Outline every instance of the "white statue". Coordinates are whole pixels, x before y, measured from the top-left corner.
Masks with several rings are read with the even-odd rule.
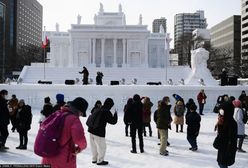
[[[142,25],[142,14],[140,14],[139,19],[139,25]]]
[[[80,25],[81,23],[81,17],[78,13],[77,20],[77,24]]]
[[[191,67],[192,71],[186,80],[186,82],[185,83],[189,85],[197,85],[201,84],[199,82],[200,79],[203,79],[205,84],[208,85],[218,85],[218,83],[212,76],[208,68],[207,67],[207,61],[209,58],[209,52],[203,48],[198,48],[198,49],[191,51]]]
[[[123,5],[119,4],[119,13],[122,13],[122,6]]]
[[[56,23],[56,32],[59,32],[59,25],[60,24]]]
[[[165,33],[163,25],[161,23],[159,33],[162,34],[164,34]]]
[[[104,12],[103,5],[104,4],[100,3],[100,7],[99,12],[102,13]]]

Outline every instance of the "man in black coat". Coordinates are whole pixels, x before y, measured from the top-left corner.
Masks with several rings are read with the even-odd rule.
[[[78,73],[83,74],[83,85],[87,85],[88,83],[89,72],[88,71],[86,67],[84,66],[82,71]]]
[[[95,110],[88,118],[86,123],[89,128],[88,127],[88,131],[90,134],[90,141],[92,153],[93,156],[92,163],[96,163],[98,165],[107,165],[109,161],[104,161],[104,159],[106,151],[106,142],[105,138],[106,132],[106,127],[107,123],[112,124],[116,124],[118,119],[117,113],[115,110],[114,116],[109,110],[113,107],[114,103],[112,99],[111,98],[107,98],[104,103],[102,107],[98,110]]]
[[[197,106],[195,104],[191,104],[189,108],[190,112],[187,116],[186,114],[186,124],[188,125],[187,130],[187,139],[191,146],[190,150],[195,151],[198,149],[197,142],[197,136],[199,135],[200,125],[201,118],[199,114],[196,112]]]
[[[9,119],[10,119],[9,115],[9,111],[7,105],[7,100],[6,98],[8,94],[8,91],[6,90],[1,90],[0,93],[0,151],[4,151],[9,148],[5,146],[6,141],[9,134],[8,129]]]
[[[143,135],[143,121],[142,119],[143,105],[141,101],[140,96],[137,94],[136,93],[133,97],[133,104],[131,107],[131,109],[127,115],[128,115],[129,123],[131,123],[130,128],[131,128],[131,132],[132,148],[131,153],[137,153],[136,146],[136,131],[138,131],[139,143],[140,148],[140,152],[142,153],[144,152]]]

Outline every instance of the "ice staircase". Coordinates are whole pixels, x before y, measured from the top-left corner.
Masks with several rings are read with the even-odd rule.
[[[110,84],[110,81],[120,81],[121,79],[125,79],[125,84],[132,84],[133,79],[136,78],[137,80],[137,84],[145,84],[148,82],[160,82],[165,85],[166,81],[166,71],[167,73],[167,81],[172,78],[173,83],[178,83],[178,81],[182,79],[186,79],[189,74],[190,74],[191,70],[188,66],[171,66],[166,69],[164,68],[109,68],[105,68],[87,67],[89,73],[89,77],[93,80],[92,84],[95,84],[95,80],[97,71],[100,71],[104,73],[103,82],[105,84]],[[21,78],[23,83],[36,83],[40,80],[51,81],[55,84],[64,84],[66,80],[74,80],[79,79],[81,84],[82,74],[77,73],[83,69],[77,67],[73,68],[51,67],[45,67],[45,79],[44,76],[44,66],[24,66],[24,67],[20,75],[19,79]]]

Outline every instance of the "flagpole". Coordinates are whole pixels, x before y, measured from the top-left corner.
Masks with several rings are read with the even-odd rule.
[[[43,60],[44,64],[43,62],[44,66],[44,73],[43,71],[44,75],[44,81],[46,79],[46,75],[44,74],[46,74],[45,67],[45,59],[46,53],[45,55],[46,49],[44,48]]]
[[[167,41],[167,35],[165,32],[165,56],[166,54],[165,64],[166,68],[165,66],[165,74],[166,72],[165,76],[166,80],[165,80],[167,84],[167,74],[168,76],[167,71],[167,63],[168,59],[167,48],[168,50]]]
[[[45,61],[46,57],[45,59],[46,55],[46,45],[44,48],[43,59],[44,68],[43,66],[44,70],[43,68],[44,81],[46,79],[46,75],[45,66]],[[45,36],[46,30],[45,31],[46,27],[44,26],[44,41],[46,37],[46,34]]]

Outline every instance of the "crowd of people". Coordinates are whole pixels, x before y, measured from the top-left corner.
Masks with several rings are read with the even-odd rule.
[[[66,166],[71,168],[76,167],[76,155],[87,147],[87,143],[83,126],[79,119],[80,116],[86,117],[86,113],[88,106],[88,102],[84,99],[80,97],[66,103],[63,94],[56,94],[57,103],[53,105],[49,97],[44,97],[44,105],[41,111],[40,128],[46,129],[45,125],[49,120],[54,121],[59,114],[67,114],[63,122],[63,128],[58,140],[59,145],[61,149],[57,155],[49,157],[43,155],[42,163],[46,164],[50,164],[54,167]],[[204,115],[204,107],[207,97],[203,89],[196,97],[199,109],[197,113],[197,105],[191,97],[185,104],[185,100],[178,94],[172,95],[175,100],[174,109],[172,107],[170,99],[167,95],[157,102],[153,117],[155,122],[160,143],[159,154],[163,156],[168,156],[169,152],[167,147],[171,144],[168,141],[168,132],[174,122],[176,133],[184,132],[184,125],[186,122],[187,128],[187,139],[189,143],[189,150],[194,151],[198,150],[197,138],[200,132],[201,115]],[[217,161],[220,168],[226,168],[234,163],[236,151],[241,152],[246,152],[242,147],[245,136],[245,124],[247,121],[248,99],[244,90],[237,100],[232,96],[224,95],[220,96],[217,101],[218,105],[214,110],[218,113],[218,121],[215,127],[217,133],[218,145],[214,145],[218,151]],[[11,99],[7,100],[8,91],[3,89],[0,93],[0,151],[5,151],[9,148],[5,146],[8,135],[8,125],[11,121],[12,127],[11,129],[14,133],[16,129],[19,134],[20,144],[15,149],[26,150],[28,141],[28,131],[31,127],[32,117],[31,107],[25,103],[23,99],[18,100],[16,95],[12,95]],[[124,131],[126,136],[131,136],[131,148],[130,152],[135,154],[138,153],[136,145],[136,136],[139,140],[139,152],[144,154],[145,148],[143,136],[153,136],[151,124],[152,108],[154,104],[148,96],[141,97],[137,93],[131,98],[129,98],[123,110],[124,114],[123,120],[125,125]],[[105,160],[106,148],[106,127],[108,123],[113,125],[118,122],[118,118],[117,111],[111,110],[114,105],[114,100],[111,98],[107,98],[104,102],[97,100],[88,117],[86,123],[90,137],[90,146],[92,154],[92,163],[99,165],[107,165],[108,161]],[[148,127],[148,135],[145,127]]]

